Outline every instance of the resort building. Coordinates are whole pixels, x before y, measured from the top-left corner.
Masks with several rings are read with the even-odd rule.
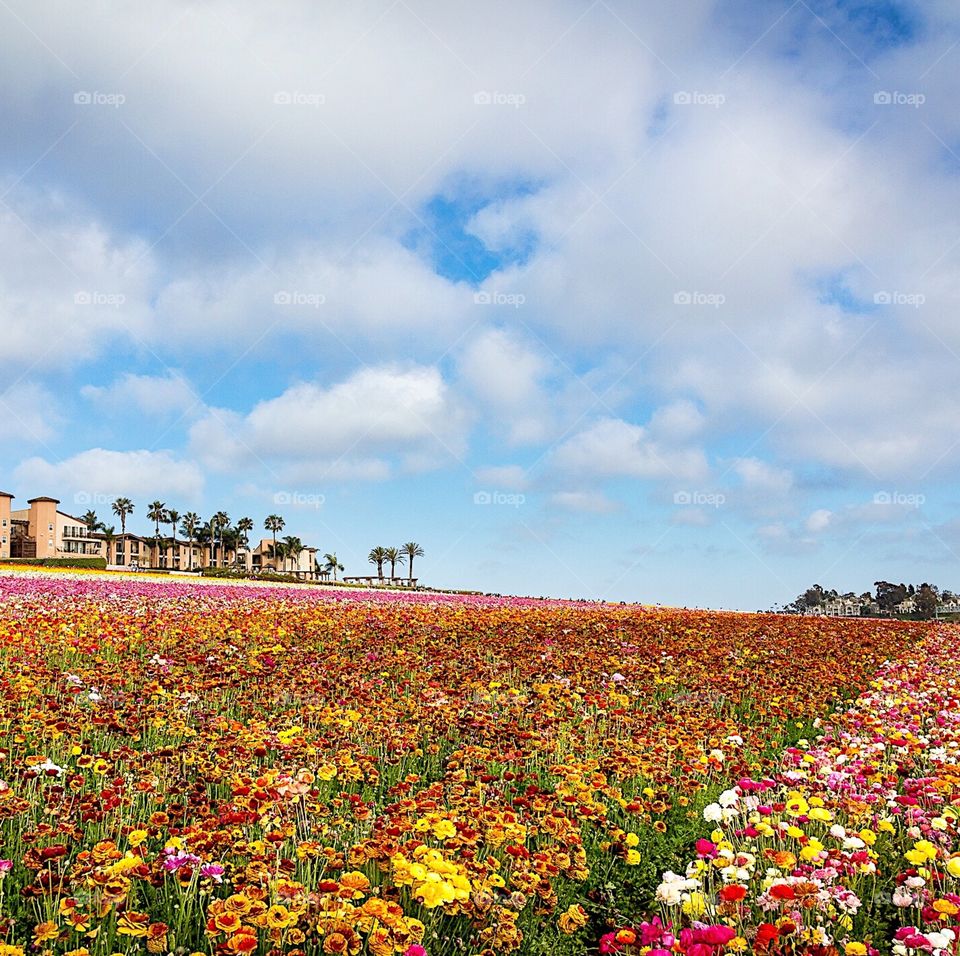
[[[58,499],[39,496],[28,501],[29,508],[15,510],[13,506],[14,495],[0,491],[0,560],[88,557],[105,559],[108,568],[177,571],[201,570],[210,567],[238,568],[252,574],[262,571],[277,571],[303,578],[317,577],[315,547],[306,547],[297,555],[274,558],[272,539],[262,539],[256,546],[223,547],[219,541],[212,547],[209,542],[174,540],[169,536],[139,535],[130,531],[108,534],[89,530],[82,519],[60,510]]]
[[[0,559],[53,558],[83,556],[97,557],[101,555],[101,546],[96,536],[88,530],[82,519],[59,510],[59,500],[43,496],[29,500],[27,509],[14,510],[12,506],[13,495],[0,492]]]

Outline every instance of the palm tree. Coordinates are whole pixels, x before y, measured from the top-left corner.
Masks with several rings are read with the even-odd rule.
[[[111,505],[112,512],[120,519],[121,525],[121,534],[126,534],[126,520],[128,515],[132,514],[134,510],[134,506],[131,500],[125,497],[118,497]]]
[[[229,527],[230,522],[229,517],[224,511],[218,511],[211,520],[211,524],[216,530],[213,537],[213,546],[216,546],[216,532],[220,533],[220,561],[223,566],[226,566],[223,543],[223,532],[225,528]]]
[[[178,544],[177,539],[177,528],[180,517],[179,511],[172,509],[167,509],[165,516],[165,522],[171,525],[172,535],[172,549],[173,547],[172,561],[174,565],[179,566]]]
[[[148,505],[147,519],[155,521],[155,530],[154,547],[156,554],[156,566],[160,565],[160,535],[159,526],[160,522],[166,520],[166,503],[156,500]]]
[[[248,517],[244,517],[238,520],[235,527],[240,536],[245,548],[249,548],[249,532],[254,529],[254,523],[252,519]]]
[[[89,510],[83,515],[82,520],[89,533],[94,532],[101,526],[95,511]]]
[[[336,553],[328,553],[324,555],[326,561],[325,570],[333,573],[335,582],[337,579],[337,571],[344,571],[344,566],[339,562]]]
[[[378,577],[381,583],[383,579],[383,563],[387,560],[386,549],[378,545],[370,551],[368,555],[368,562],[377,566]]]
[[[115,534],[115,528],[112,524],[111,526],[102,526],[102,532],[107,548],[107,564],[113,564],[113,547],[116,535]]]
[[[193,512],[188,512],[183,516],[182,523],[182,533],[188,538],[189,552],[189,570],[193,570],[194,543],[201,521],[199,515]]]
[[[292,559],[293,565],[292,571],[298,570],[299,558],[304,549],[304,545],[301,539],[295,536],[286,536],[283,540],[284,542],[285,556]]]
[[[270,556],[273,560],[273,571],[281,570],[281,562],[284,566],[287,554],[285,543],[280,542],[274,542],[270,547]]]
[[[424,556],[425,552],[418,543],[411,541],[406,543],[402,546],[401,550],[408,560],[408,582],[412,587],[413,581],[413,574],[414,558]]]
[[[265,519],[264,524],[265,529],[272,532],[274,553],[276,552],[277,542],[276,536],[278,531],[282,531],[285,526],[285,521],[280,515],[272,514]]]
[[[386,559],[390,564],[390,576],[392,580],[396,577],[395,572],[396,564],[400,563],[400,564],[404,563],[404,558],[397,547],[391,547],[384,549]]]
[[[228,566],[227,555],[233,554],[234,559],[233,564],[237,563],[240,535],[235,527],[225,526],[227,527],[221,528],[220,537],[221,548],[224,566]]]

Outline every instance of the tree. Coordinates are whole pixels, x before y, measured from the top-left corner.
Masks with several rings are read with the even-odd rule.
[[[907,596],[907,588],[902,584],[896,585],[886,581],[879,581],[874,583],[876,590],[876,600],[882,612],[890,614]]]
[[[218,511],[211,520],[212,529],[214,532],[212,545],[215,548],[217,541],[217,532],[220,536],[220,561],[222,566],[226,566],[224,550],[223,531],[229,527],[230,521],[229,517],[225,511]],[[213,551],[211,552],[212,562],[215,566],[217,562],[213,560]]]
[[[165,518],[166,523],[171,524],[172,536],[172,545],[173,551],[172,560],[175,566],[178,566],[178,552],[177,529],[180,516],[179,512],[174,509],[168,509]]]
[[[418,543],[411,541],[406,543],[402,546],[401,550],[408,560],[408,580],[411,587],[413,582],[413,576],[414,558],[424,556],[425,552]]]
[[[265,529],[272,532],[274,553],[276,552],[277,542],[277,532],[282,531],[285,526],[285,521],[280,515],[272,514],[265,519],[264,524]]]
[[[183,515],[181,532],[188,538],[189,552],[189,570],[193,571],[193,566],[194,544],[201,522],[200,516],[193,512],[189,512]]]
[[[937,612],[939,600],[939,596],[936,588],[928,583],[923,583],[915,593],[916,607],[918,614],[924,619],[928,619],[934,617]]]
[[[377,546],[370,551],[368,555],[368,560],[371,564],[375,564],[377,568],[378,577],[381,583],[383,578],[383,564],[387,559],[385,547]]]
[[[107,564],[113,564],[113,549],[116,535],[115,532],[115,528],[112,524],[111,526],[103,526],[102,531],[107,550]]]
[[[235,527],[240,536],[245,548],[249,548],[249,534],[254,528],[254,523],[252,519],[248,517],[243,517],[237,521]]]
[[[325,571],[332,572],[335,582],[337,579],[337,571],[343,572],[344,567],[339,561],[335,553],[328,553],[324,555],[326,563],[325,566]]]
[[[304,549],[304,545],[301,539],[295,536],[286,536],[283,540],[286,557],[291,559],[293,566],[292,570],[296,571],[298,569],[300,556]]]
[[[95,511],[89,510],[83,515],[82,520],[89,533],[93,533],[101,526]]]
[[[160,565],[160,533],[159,526],[161,521],[165,521],[166,517],[166,503],[156,500],[148,505],[147,518],[155,522],[155,528],[154,545],[156,561],[155,567]]]
[[[270,547],[270,556],[273,560],[274,571],[281,570],[281,563],[285,566],[285,562],[287,554],[286,545],[282,542],[273,542]]]
[[[119,519],[121,523],[121,534],[126,534],[126,520],[128,516],[134,512],[134,506],[131,500],[125,497],[119,497],[113,501],[111,507],[112,511]]]
[[[385,548],[385,558],[390,564],[390,576],[393,580],[396,576],[396,566],[398,563],[403,564],[405,560],[398,548],[394,547]]]

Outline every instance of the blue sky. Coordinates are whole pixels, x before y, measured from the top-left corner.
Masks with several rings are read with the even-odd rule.
[[[286,518],[288,529],[363,574],[369,548],[417,539],[427,551],[417,570],[429,583],[497,591],[754,609],[789,600],[812,582],[862,591],[880,577],[960,587],[960,394],[958,390],[960,269],[960,17],[955,4],[756,0],[687,3],[567,2],[474,5],[406,0],[334,5],[162,1],[143,11],[109,0],[90,5],[12,0],[0,9],[0,348],[4,356],[0,485],[21,499],[48,493],[78,512],[126,493],[138,504],[133,524],[146,530],[145,504],[157,497],[182,511]]]

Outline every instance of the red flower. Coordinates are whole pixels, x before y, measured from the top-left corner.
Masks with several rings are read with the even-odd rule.
[[[746,896],[747,891],[745,887],[738,885],[730,885],[722,888],[719,892],[720,899],[725,902],[738,902]]]

